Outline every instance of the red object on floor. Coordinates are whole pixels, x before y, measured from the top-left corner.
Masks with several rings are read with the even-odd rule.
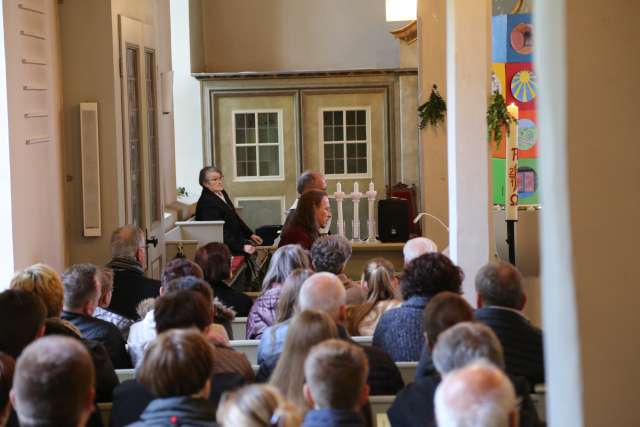
[[[243,256],[233,256],[231,262],[231,273],[234,277],[236,273],[245,262],[245,257]]]

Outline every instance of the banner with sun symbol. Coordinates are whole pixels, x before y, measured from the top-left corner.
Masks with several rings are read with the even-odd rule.
[[[511,91],[514,98],[522,103],[526,103],[536,97],[537,89],[535,74],[531,71],[527,70],[523,70],[516,73],[511,80]]]

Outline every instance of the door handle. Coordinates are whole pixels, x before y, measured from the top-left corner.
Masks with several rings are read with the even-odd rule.
[[[148,236],[148,232],[145,228],[145,244],[147,245],[151,244],[154,248],[158,246],[159,241],[157,237],[152,235],[153,236]]]

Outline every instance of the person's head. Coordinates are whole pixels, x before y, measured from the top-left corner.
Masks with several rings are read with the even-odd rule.
[[[252,384],[244,387],[227,395],[219,407],[216,416],[218,423],[223,427],[234,427],[238,426],[249,427],[298,427],[302,421],[302,415],[299,409],[294,405],[285,400],[281,393],[274,387],[262,384]]]
[[[517,400],[513,385],[506,375],[499,369],[487,363],[476,362],[446,375],[437,388],[434,399],[436,420],[439,427],[514,427],[518,425]]]
[[[28,346],[17,361],[11,394],[11,402],[17,413],[20,425],[24,427],[55,427],[69,427],[84,426],[94,408],[93,402],[95,393],[94,382],[95,375],[93,361],[82,343],[76,339],[59,336],[48,336],[37,340]]]
[[[98,275],[98,269],[94,264],[75,264],[64,272],[62,278],[64,289],[64,308],[65,310],[90,316],[92,316],[98,304],[101,294],[101,286]]]
[[[150,344],[145,351],[145,355],[138,373],[138,381],[156,396],[161,398],[183,396],[195,396],[207,399],[209,393],[210,381],[214,363],[213,349],[203,336],[195,330],[183,330],[176,329],[166,331],[158,335]]]
[[[290,223],[291,226],[295,225],[303,229],[313,237],[317,237],[320,228],[325,227],[331,215],[329,200],[327,194],[323,191],[314,189],[305,192],[301,195],[297,206]]]
[[[0,427],[4,427],[8,420],[11,408],[9,396],[12,386],[15,367],[15,359],[6,353],[0,352]]]
[[[460,293],[464,275],[463,271],[450,260],[447,256],[437,252],[422,255],[410,262],[405,268],[401,283],[401,288],[403,296],[405,300],[413,296],[421,296],[429,298],[443,291],[448,291],[456,293]]]
[[[59,317],[63,307],[64,290],[60,276],[54,269],[44,264],[35,264],[15,274],[11,281],[10,286],[11,289],[20,289],[34,293],[41,298],[45,305],[47,310],[47,317]]]
[[[500,263],[484,265],[476,275],[475,282],[476,290],[478,294],[478,307],[491,306],[498,306],[521,310],[524,306],[526,302],[526,297],[523,288],[521,274],[516,267],[506,262],[500,262]]]
[[[276,320],[277,323],[283,322],[292,317],[294,313],[298,311],[298,299],[301,287],[305,280],[314,274],[314,270],[301,268],[293,271],[291,273],[286,279],[283,284],[276,310],[277,315]]]
[[[391,300],[396,298],[396,292],[397,280],[394,276],[395,270],[392,263],[383,258],[375,258],[370,260],[365,264],[361,278],[361,284],[367,293],[367,298],[364,303],[350,307],[348,314],[349,320],[348,327],[349,333],[360,336],[359,325],[377,304],[381,301]]]
[[[211,303],[207,301],[200,293],[190,290],[180,290],[167,293],[157,299],[154,308],[154,316],[156,324],[156,332],[160,334],[165,331],[172,329],[181,329],[196,328],[203,333],[207,331],[213,320],[213,315]]]
[[[208,282],[212,284],[229,279],[231,275],[231,253],[229,249],[225,244],[216,242],[211,242],[197,249],[195,256],[195,262],[202,268],[204,275],[204,279]]]
[[[213,166],[208,166],[201,169],[199,173],[199,183],[202,187],[207,189],[213,192],[218,192],[223,191],[224,187],[223,180],[223,174],[220,168]]]
[[[40,298],[35,293],[17,289],[11,289],[0,293],[0,350],[16,358],[20,355],[24,348],[31,342],[44,334],[44,327],[46,315],[46,307]]]
[[[307,310],[300,313],[294,317],[288,329],[284,346],[275,369],[271,377],[270,384],[278,388],[286,398],[301,407],[305,407],[306,403],[301,393],[305,380],[303,367],[310,350],[315,345],[330,338],[338,338],[337,328],[332,318],[326,313],[319,311]]]
[[[318,344],[312,348],[304,364],[304,371],[307,382],[304,387],[304,395],[311,407],[318,409],[326,408],[355,411],[359,410],[368,401],[369,387],[366,382],[368,373],[368,361],[363,350],[357,346],[343,340],[331,339]]]
[[[409,263],[416,258],[424,254],[429,253],[438,252],[437,245],[432,240],[425,237],[416,237],[406,242],[403,248],[403,252],[404,260],[405,265]]]
[[[502,347],[494,332],[488,327],[480,323],[466,322],[461,322],[441,333],[437,340],[432,355],[433,362],[436,369],[442,376],[454,370],[461,368],[479,359],[483,359],[503,369],[505,366]]]
[[[425,308],[423,315],[423,329],[429,350],[432,351],[441,333],[458,323],[463,322],[469,322],[474,320],[474,310],[461,295],[450,292],[441,292],[431,299]]]
[[[338,235],[326,235],[318,238],[311,247],[311,257],[314,269],[318,272],[329,272],[337,275],[343,272],[344,268],[352,253],[351,243],[345,237]]]
[[[310,262],[307,252],[299,245],[292,244],[283,246],[276,250],[271,259],[269,266],[262,283],[262,290],[266,291],[275,283],[283,284],[292,271],[299,268],[310,269]]]
[[[173,280],[181,277],[192,276],[202,279],[204,278],[204,274],[202,268],[194,262],[186,258],[175,258],[165,265],[162,274],[161,281],[161,285],[163,289],[163,292],[166,292],[166,285]]]
[[[307,170],[302,173],[299,177],[297,181],[296,189],[298,194],[301,195],[307,191],[312,190],[318,190],[326,192],[327,188],[327,183],[324,175],[317,171]]]
[[[307,279],[302,285],[299,296],[299,307],[300,311],[309,310],[317,310],[325,312],[331,316],[337,324],[342,324],[346,319],[346,292],[344,287],[340,280],[332,273],[323,272],[314,274]]]
[[[214,295],[210,285],[204,280],[194,276],[186,276],[173,279],[164,286],[164,295],[182,290],[188,290],[196,292],[202,295],[209,304],[213,304]]]
[[[98,268],[98,279],[100,283],[101,293],[99,300],[99,306],[103,308],[109,307],[112,298],[113,292],[114,273],[112,269],[107,267]]]
[[[112,233],[111,240],[111,254],[113,258],[128,258],[133,259],[142,265],[144,265],[146,257],[145,246],[146,241],[144,233],[142,229],[134,225],[127,225],[118,228]]]

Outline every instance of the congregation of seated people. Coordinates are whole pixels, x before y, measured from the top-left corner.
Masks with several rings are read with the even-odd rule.
[[[104,266],[77,264],[60,273],[45,264],[36,264],[16,273],[7,290],[0,293],[0,426],[104,426],[98,404],[110,403],[109,427],[173,425],[194,426],[380,426],[369,396],[396,396],[385,417],[392,426],[544,426],[530,397],[535,385],[544,383],[542,333],[521,314],[526,301],[522,277],[515,267],[505,262],[488,264],[476,274],[477,310],[460,295],[465,273],[429,240],[420,236],[404,244],[404,268],[400,272],[384,257],[366,261],[360,278],[349,278],[345,272],[352,253],[351,243],[339,235],[324,234],[325,213],[306,209],[305,191],[325,192],[326,184],[320,173],[309,171],[302,174],[298,186],[301,198],[289,215],[293,225],[316,221],[316,232],[301,245],[289,242],[274,248],[256,299],[231,286],[233,257],[243,245],[231,249],[224,243],[211,242],[198,248],[194,259],[176,258],[166,263],[159,281],[145,277],[145,236],[140,228],[128,225],[113,231],[111,242],[112,259]],[[233,335],[232,321],[246,317],[246,339],[255,340],[257,365],[253,365]],[[215,197],[219,187],[219,170],[205,170],[201,181]],[[417,365],[414,381],[404,381],[399,366],[406,361]],[[258,241],[247,229],[238,240],[249,246]],[[116,370],[134,369],[134,378],[119,381]],[[225,197],[208,201],[225,210]],[[305,221],[296,222],[295,215],[309,214]]]

